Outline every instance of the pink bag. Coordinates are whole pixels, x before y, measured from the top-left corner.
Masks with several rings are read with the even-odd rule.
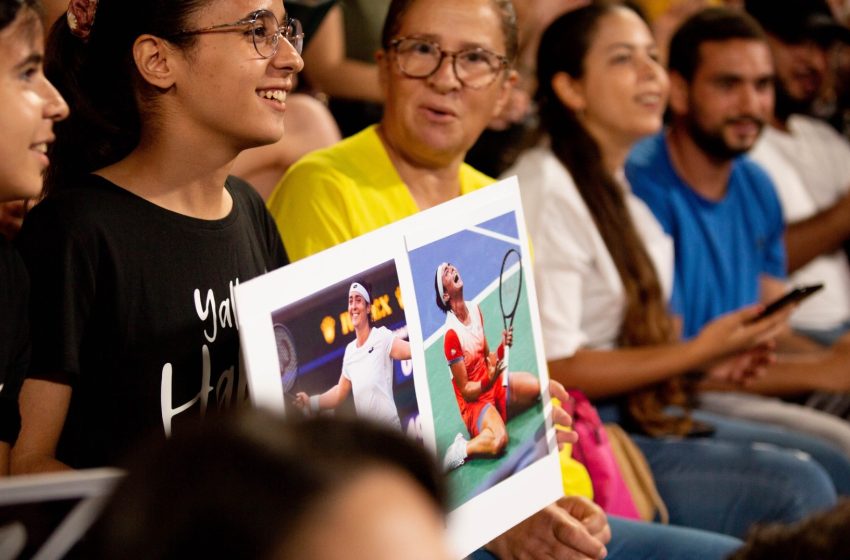
[[[564,408],[573,418],[573,430],[579,434],[579,440],[573,447],[572,456],[586,467],[590,476],[594,494],[594,500],[606,513],[630,519],[640,520],[641,518],[628,487],[625,482],[616,461],[608,436],[595,408],[581,391],[574,389],[569,389],[570,403]]]

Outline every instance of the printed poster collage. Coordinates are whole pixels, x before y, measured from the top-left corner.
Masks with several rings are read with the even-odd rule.
[[[563,495],[560,474],[530,252],[516,179],[512,178],[451,201],[237,286],[236,307],[249,389],[254,405],[288,414],[358,415],[399,429],[431,450],[447,473],[450,494],[449,539],[459,559]],[[494,442],[493,432],[508,436]]]

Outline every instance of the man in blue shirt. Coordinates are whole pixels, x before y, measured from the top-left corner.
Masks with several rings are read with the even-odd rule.
[[[743,154],[754,144],[773,107],[773,69],[770,51],[755,26],[751,38],[742,37],[721,41],[706,41],[698,48],[699,60],[681,60],[688,49],[670,48],[672,126],[635,146],[625,171],[635,193],[645,200],[676,244],[675,304],[684,321],[684,335],[691,338],[713,317],[784,293],[785,260],[782,209],[767,174]],[[678,33],[677,39],[689,40]]]
[[[773,62],[763,30],[749,16],[724,9],[708,9],[693,16],[675,33],[670,46],[670,125],[664,132],[637,145],[630,155],[625,171],[635,193],[647,203],[675,243],[676,258],[673,309],[682,316],[684,337],[694,336],[710,319],[749,304],[772,301],[785,293],[786,264],[783,217],[779,200],[766,173],[744,154],[753,146],[774,109]],[[767,395],[802,395],[814,390],[843,391],[850,389],[850,344],[838,344],[825,350],[787,329],[777,339],[779,349],[795,351],[793,360],[781,353],[766,375],[749,383],[746,390]],[[714,403],[707,407],[728,415],[779,424],[828,439],[850,454],[850,432],[847,424],[825,414],[774,399],[739,394],[723,397],[703,396],[703,403]]]

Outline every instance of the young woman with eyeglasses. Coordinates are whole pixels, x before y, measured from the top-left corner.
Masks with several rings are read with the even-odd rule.
[[[227,175],[233,160],[243,149],[275,142],[283,135],[286,97],[302,64],[300,25],[286,18],[282,2],[270,0],[74,0],[50,33],[47,72],[74,109],[74,115],[58,128],[46,181],[47,196],[28,216],[18,241],[32,280],[33,365],[21,391],[22,431],[12,454],[12,471],[27,472],[108,465],[146,434],[166,436],[206,416],[246,400],[232,298],[235,285],[288,262],[275,227],[258,196],[247,184]]]

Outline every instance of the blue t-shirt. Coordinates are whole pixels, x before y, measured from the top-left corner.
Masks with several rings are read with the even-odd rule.
[[[692,338],[708,322],[719,315],[759,301],[759,280],[762,275],[780,278],[786,277],[786,261],[783,239],[784,223],[780,204],[771,181],[761,168],[744,155],[733,162],[726,195],[719,201],[708,200],[691,189],[675,172],[669,157],[664,132],[636,144],[629,157],[625,171],[634,193],[645,201],[675,243],[675,275],[672,308],[683,317],[684,338]]]

